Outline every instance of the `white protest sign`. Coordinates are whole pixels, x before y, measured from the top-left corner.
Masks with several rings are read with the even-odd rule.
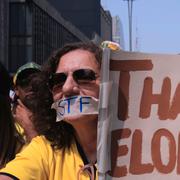
[[[108,117],[110,118],[111,128],[103,128],[110,132],[104,133],[111,137],[111,141],[108,145],[110,148],[111,163],[108,157],[106,157],[98,162],[100,174],[99,179],[104,179],[100,177],[105,172],[105,179],[138,180],[158,180],[161,178],[167,180],[171,179],[176,180],[180,178],[180,93],[180,55],[172,55],[150,54],[130,52],[120,51],[113,51],[110,56],[110,68],[109,82],[113,82],[111,90],[110,97]],[[98,134],[98,139],[104,138],[102,135],[102,126],[98,126],[99,136]],[[98,154],[104,153],[100,151],[104,148],[98,148]],[[99,162],[102,161],[109,165],[104,166]],[[102,123],[101,118],[99,124]]]

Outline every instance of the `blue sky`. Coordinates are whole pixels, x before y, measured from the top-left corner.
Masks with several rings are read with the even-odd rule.
[[[133,4],[133,40],[132,44],[133,46],[133,50],[137,50],[143,52],[158,53],[162,53],[175,54],[180,53],[180,0],[135,0]],[[127,2],[123,0],[101,0],[101,3],[104,8],[110,10],[112,16],[118,15],[120,18],[123,25],[124,36],[125,42],[125,50],[129,50],[128,29],[128,9]],[[135,43],[137,39],[137,44]]]

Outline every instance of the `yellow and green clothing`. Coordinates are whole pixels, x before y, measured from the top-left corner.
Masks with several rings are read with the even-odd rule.
[[[78,180],[78,173],[81,172],[79,176],[79,180],[89,180],[90,178],[88,174],[87,170],[81,171],[84,166],[84,163],[78,150],[75,141],[72,145],[70,149],[60,150],[54,150],[51,146],[50,142],[43,136],[36,136],[31,142],[21,153],[17,154],[15,159],[6,165],[6,167],[0,170],[1,174],[5,173],[11,177],[15,177],[21,180]],[[96,173],[96,179],[98,178]]]

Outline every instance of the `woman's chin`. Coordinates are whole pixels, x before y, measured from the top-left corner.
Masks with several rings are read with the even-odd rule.
[[[73,116],[69,116],[65,118],[66,123],[67,122],[78,121],[83,118],[81,117],[84,115],[71,115]]]
[[[75,115],[66,117],[65,120],[66,122],[71,123],[81,121],[83,120],[84,121],[90,120],[97,119],[97,115],[84,115],[80,114],[82,115]]]

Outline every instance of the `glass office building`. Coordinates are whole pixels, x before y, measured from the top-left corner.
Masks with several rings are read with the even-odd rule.
[[[47,60],[52,51],[62,46],[66,43],[70,42],[83,41],[89,41],[89,39],[83,34],[74,26],[70,23],[66,21],[61,17],[59,12],[52,7],[46,0],[41,1],[39,0],[15,0],[11,0],[9,7],[9,59],[8,68],[11,72],[15,72],[18,67],[26,63],[26,62],[33,61],[40,64]]]
[[[8,22],[9,16],[8,17],[9,13],[9,4],[8,0],[0,0],[0,62],[6,66],[7,68],[8,66],[8,28],[9,30],[8,24],[9,26]]]

